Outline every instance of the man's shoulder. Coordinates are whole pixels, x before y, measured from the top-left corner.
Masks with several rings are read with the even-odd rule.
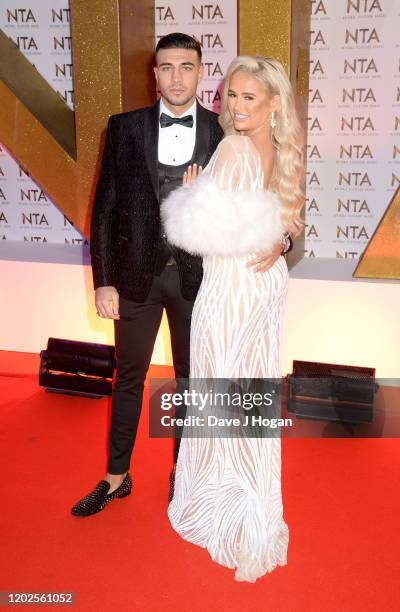
[[[209,119],[215,123],[219,122],[218,121],[219,115],[215,112],[206,108],[200,104],[198,101],[198,111],[200,108],[200,112],[205,114],[205,115],[209,117]]]
[[[198,103],[198,112],[199,110],[204,120],[208,125],[209,131],[211,139],[211,149],[214,150],[219,142],[223,137],[223,131],[219,123],[219,115],[215,112],[207,109]]]
[[[117,113],[110,116],[110,122],[116,125],[119,124],[128,124],[132,123],[139,121],[143,119],[145,115],[153,109],[155,105],[144,107],[137,109],[120,113]]]

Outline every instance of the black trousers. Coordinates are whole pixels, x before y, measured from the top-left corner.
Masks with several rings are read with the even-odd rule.
[[[155,276],[149,295],[144,303],[138,303],[121,298],[119,306],[120,319],[114,321],[115,331],[115,342],[117,359],[116,378],[113,390],[109,446],[108,473],[113,474],[121,474],[128,471],[137,431],[141,411],[144,382],[149,366],[164,307],[166,311],[170,330],[173,361],[176,378],[188,379],[190,364],[189,352],[190,346],[190,325],[193,302],[182,298],[178,270],[176,265],[166,266],[160,276]],[[176,462],[179,449],[180,437],[175,437],[174,456]],[[176,417],[181,418],[185,416],[186,407],[176,408]]]

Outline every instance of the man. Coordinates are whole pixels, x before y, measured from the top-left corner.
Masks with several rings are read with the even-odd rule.
[[[101,169],[94,202],[91,227],[91,252],[96,306],[99,317],[114,319],[117,360],[116,378],[113,392],[109,444],[108,472],[93,491],[79,501],[71,510],[74,516],[87,516],[102,510],[111,500],[129,495],[132,488],[132,480],[128,472],[141,410],[143,387],[164,307],[167,314],[170,331],[175,378],[184,379],[189,378],[189,343],[191,311],[202,277],[202,259],[169,245],[160,223],[160,202],[174,189],[181,185],[183,173],[192,165],[195,170],[207,164],[223,135],[216,114],[203,108],[196,100],[196,88],[203,75],[200,45],[194,38],[175,32],[164,37],[157,44],[155,75],[161,98],[154,106],[113,116],[109,120]],[[257,270],[267,269],[280,254],[281,248],[278,244],[275,253],[253,260]],[[175,437],[174,462],[177,458],[180,439]],[[176,417],[185,417],[185,407],[176,408]],[[170,479],[173,486],[174,469]]]

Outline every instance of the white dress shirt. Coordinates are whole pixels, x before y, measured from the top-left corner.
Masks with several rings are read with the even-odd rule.
[[[158,154],[158,160],[164,164],[177,166],[189,161],[192,157],[195,144],[196,132],[196,117],[197,105],[195,100],[193,104],[182,116],[193,115],[193,124],[192,128],[176,124],[163,128],[159,127]],[[162,112],[172,117],[176,116],[165,106],[161,97],[160,102],[160,116]]]

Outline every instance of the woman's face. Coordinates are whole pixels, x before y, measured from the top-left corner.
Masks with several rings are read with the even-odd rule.
[[[257,77],[250,73],[239,71],[232,75],[229,83],[228,96],[228,108],[230,113],[236,130],[245,132],[249,136],[255,131],[266,125],[270,130],[271,111],[279,109],[279,95],[270,96]]]

